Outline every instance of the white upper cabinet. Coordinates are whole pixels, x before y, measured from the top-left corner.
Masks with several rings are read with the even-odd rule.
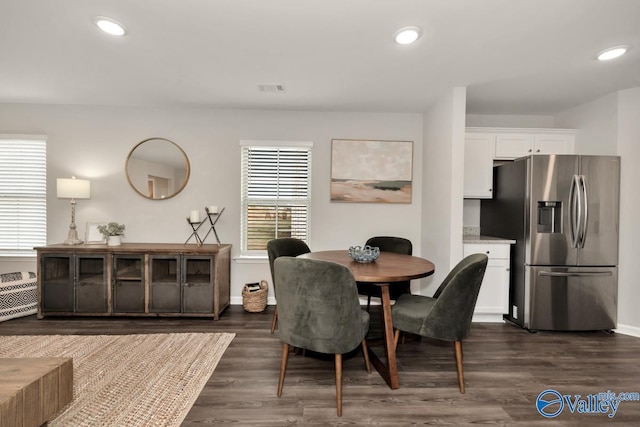
[[[532,134],[496,134],[495,153],[495,159],[513,159],[531,154],[533,154],[533,143],[534,139]]]
[[[502,128],[466,127],[464,163],[464,198],[472,199],[493,198],[493,160],[511,160],[528,155],[557,154],[573,154],[575,141],[576,130],[566,129]]]
[[[495,159],[502,160],[509,160],[533,154],[572,154],[574,150],[575,136],[575,130],[555,129],[523,129],[485,128],[486,131],[495,135],[496,140],[495,147]]]
[[[493,186],[493,175],[492,170],[494,154],[495,136],[490,134],[478,133],[467,133],[465,139],[464,164],[464,198],[492,198]]]
[[[534,135],[534,154],[573,154],[574,152],[575,134],[540,134],[538,135]]]

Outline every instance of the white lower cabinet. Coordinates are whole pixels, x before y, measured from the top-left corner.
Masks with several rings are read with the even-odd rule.
[[[479,293],[473,317],[473,321],[482,322],[503,322],[503,314],[508,314],[510,263],[510,244],[494,243],[489,244],[477,243],[464,243],[464,257],[476,253],[481,253],[486,254],[489,258],[483,281]]]

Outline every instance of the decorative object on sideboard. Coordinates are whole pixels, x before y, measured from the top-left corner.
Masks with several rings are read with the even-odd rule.
[[[191,210],[187,221],[193,231],[185,242],[185,246],[193,237],[197,245],[200,246],[205,242],[207,238],[212,232],[218,245],[222,244],[215,228],[215,226],[225,209],[224,206],[219,212],[217,206],[206,206],[205,209],[207,219],[203,220],[200,220],[200,212],[197,210]],[[203,239],[199,236],[199,231],[203,225],[208,222],[209,228]]]
[[[225,209],[224,206],[218,213],[218,206],[210,206],[204,208],[207,214],[210,226],[210,228],[204,238],[203,241],[208,237],[212,231],[216,239],[217,244],[220,245],[221,243],[219,237],[215,228],[216,223],[217,223]]]
[[[98,228],[101,225],[106,225],[106,222],[87,222],[85,230],[85,244],[89,245],[94,244],[106,244],[108,238],[100,232]]]
[[[57,178],[57,198],[71,198],[71,222],[69,228],[68,237],[63,243],[69,245],[75,245],[84,243],[78,237],[75,221],[75,211],[76,199],[90,199],[90,181],[86,180],[78,179],[74,176],[71,178]]]
[[[163,200],[173,197],[182,191],[188,182],[190,175],[190,162],[185,152],[174,142],[164,138],[149,138],[137,144],[131,151],[126,160],[125,171],[128,182],[136,192],[146,198],[153,200]]]
[[[352,246],[348,249],[348,253],[351,258],[355,261],[361,263],[368,263],[373,262],[379,257],[380,253],[379,247],[374,247],[367,245],[363,247],[359,246]]]
[[[200,237],[198,233],[199,230],[205,222],[200,220],[200,215],[198,210],[191,210],[188,217],[186,219],[192,230],[192,231],[188,238],[185,242],[185,246],[193,237],[195,239],[195,243],[200,246],[205,242]]]
[[[110,222],[105,225],[98,225],[98,231],[104,236],[107,241],[107,246],[117,246],[121,245],[124,234],[125,226],[124,224],[120,224],[116,222]]]

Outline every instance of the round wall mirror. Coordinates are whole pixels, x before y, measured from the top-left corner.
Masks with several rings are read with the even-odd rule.
[[[128,183],[141,195],[152,200],[161,200],[173,197],[182,191],[188,181],[190,174],[190,165],[187,155],[176,143],[164,138],[149,138],[139,143],[132,149],[127,158],[125,168]]]

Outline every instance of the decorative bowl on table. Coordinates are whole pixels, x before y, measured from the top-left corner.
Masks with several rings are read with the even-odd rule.
[[[380,251],[379,247],[374,247],[367,245],[363,247],[359,246],[352,246],[348,249],[348,253],[351,258],[355,261],[361,263],[368,263],[373,262],[379,257]]]

